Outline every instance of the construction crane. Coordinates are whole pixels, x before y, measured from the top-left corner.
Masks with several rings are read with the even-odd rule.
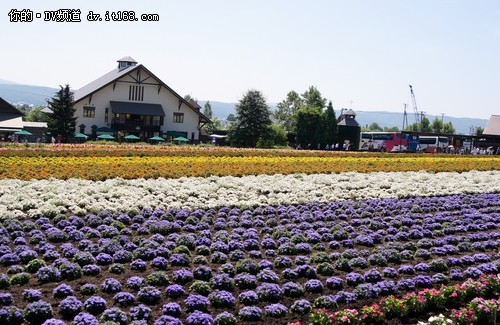
[[[418,131],[421,131],[421,122],[420,115],[418,111],[415,96],[413,90],[412,85],[409,85],[411,96],[413,107],[415,118],[416,123],[417,125]]]

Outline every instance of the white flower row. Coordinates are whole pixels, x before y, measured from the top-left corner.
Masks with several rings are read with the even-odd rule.
[[[225,206],[251,207],[262,205],[297,204],[313,201],[322,202],[337,200],[440,195],[466,193],[500,192],[500,171],[473,171],[461,173],[432,173],[422,172],[364,173],[320,174],[268,175],[237,177],[223,177],[135,180],[114,179],[103,181],[93,181],[74,179],[65,181],[52,179],[36,181],[0,180],[0,218],[9,217],[20,217],[66,213],[78,214],[93,213],[103,210],[122,212],[136,211],[144,207],[167,209],[171,207],[178,208],[209,208]]]

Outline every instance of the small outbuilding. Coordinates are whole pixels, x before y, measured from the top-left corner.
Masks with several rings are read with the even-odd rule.
[[[338,119],[337,128],[338,126],[338,137],[340,148],[344,148],[346,150],[356,150],[359,148],[361,127],[355,118],[356,114],[352,109],[342,109],[341,114]]]

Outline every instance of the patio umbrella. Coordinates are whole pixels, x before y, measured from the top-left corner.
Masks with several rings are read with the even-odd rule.
[[[114,131],[114,130],[108,127],[99,127],[101,128],[97,128],[96,131],[97,132],[109,133],[113,133]]]
[[[177,137],[173,139],[174,141],[187,142],[190,140],[184,137],[180,136],[181,137]]]
[[[87,139],[88,137],[88,136],[82,133],[75,133],[74,137],[76,138],[83,139]]]
[[[18,131],[13,134],[20,135],[24,135],[26,136],[31,135],[33,134],[25,130],[20,130],[22,131]]]
[[[141,139],[135,135],[131,134],[126,136],[125,135],[124,139],[131,140],[136,140]]]
[[[99,139],[111,140],[115,139],[115,137],[111,135],[107,134],[102,134],[96,137]]]
[[[157,136],[150,138],[149,139],[149,140],[156,141],[165,141],[165,139],[161,137]]]

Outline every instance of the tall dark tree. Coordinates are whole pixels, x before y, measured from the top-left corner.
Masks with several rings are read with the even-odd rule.
[[[297,110],[303,106],[303,101],[299,94],[292,90],[287,94],[287,98],[281,102],[277,104],[277,107],[273,114],[275,119],[286,131],[291,132],[296,132],[296,114]]]
[[[332,102],[330,101],[324,113],[323,122],[323,135],[322,144],[326,145],[327,144],[331,145],[336,143],[337,131],[337,120],[335,112],[333,108]]]
[[[454,134],[456,132],[454,127],[451,121],[448,122],[443,124],[443,128],[442,132],[446,134]]]
[[[213,115],[212,109],[211,105],[209,101],[207,101],[204,105],[203,114],[210,119],[212,119]]]
[[[304,105],[310,107],[316,107],[321,109],[321,110],[326,106],[327,100],[326,98],[323,98],[319,90],[314,86],[310,86],[308,90],[307,90],[302,94],[303,102],[304,100]]]
[[[297,143],[304,149],[316,149],[321,143],[322,133],[322,113],[320,107],[303,107],[297,111]]]
[[[75,112],[73,94],[68,83],[64,87],[60,86],[61,89],[57,92],[53,98],[48,102],[49,106],[52,111],[47,122],[49,132],[55,137],[60,137],[61,142],[68,142],[74,135],[76,128],[76,124],[77,118],[74,116]]]
[[[270,110],[263,95],[258,90],[249,90],[236,106],[236,120],[229,129],[228,136],[230,142],[232,146],[255,147],[259,138],[266,137],[269,133],[269,129],[272,123]]]
[[[436,116],[431,125],[432,131],[432,132],[437,133],[441,133],[443,129],[443,123],[441,119],[437,117]]]

